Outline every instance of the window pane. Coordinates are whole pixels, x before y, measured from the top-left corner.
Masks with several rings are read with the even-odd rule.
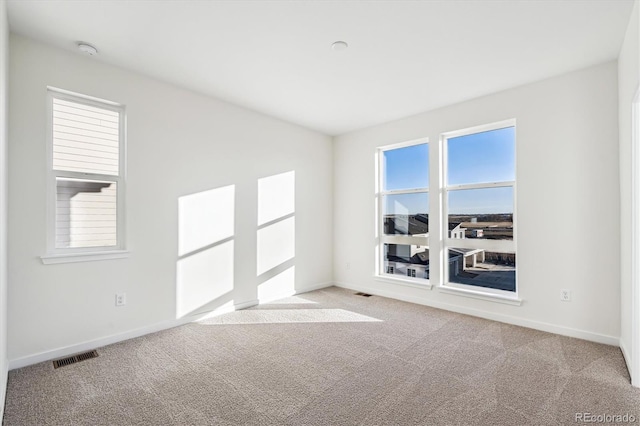
[[[420,144],[401,148],[389,150],[383,152],[383,190],[387,191],[420,188],[427,188],[429,184],[428,159],[428,144]]]
[[[513,187],[508,187],[495,188],[448,191],[448,238],[469,238],[513,240]]]
[[[115,182],[96,181],[75,179],[57,178],[56,183],[57,187],[56,196],[56,248],[98,247],[113,246],[117,245],[117,232],[116,228],[117,212],[117,190]]]
[[[413,193],[411,194],[389,195],[382,197],[383,203],[384,233],[388,235],[394,234],[398,235],[416,235],[428,233],[428,193]]]
[[[515,292],[516,284],[516,253],[501,253],[480,249],[450,248],[448,251],[448,258],[449,282],[508,291]]]
[[[515,180],[515,126],[501,129],[457,137],[448,139],[447,148],[447,185],[509,181]]]
[[[425,280],[429,278],[429,250],[428,246],[389,244],[384,244],[383,273],[395,275],[401,277],[420,278]]]
[[[53,98],[53,170],[102,174],[118,176],[119,172],[119,113],[111,110],[90,106],[70,101]]]

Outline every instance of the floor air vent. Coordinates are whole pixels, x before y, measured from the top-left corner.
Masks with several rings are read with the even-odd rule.
[[[359,292],[354,294],[357,294],[355,295],[366,297],[371,297],[372,295],[370,294]]]
[[[96,350],[64,358],[59,360],[53,361],[54,368],[64,367],[65,366],[89,359],[98,357],[98,354]]]

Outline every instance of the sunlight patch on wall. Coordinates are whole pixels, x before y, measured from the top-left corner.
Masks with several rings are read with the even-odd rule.
[[[291,217],[282,221],[274,223],[257,231],[257,274],[258,276],[295,257],[295,217]]]
[[[275,324],[298,323],[334,323],[357,322],[382,322],[382,320],[342,309],[280,309],[274,310],[254,309],[233,312],[197,322],[202,325],[223,325],[246,324]]]
[[[234,275],[234,234],[235,186],[231,185],[179,197],[178,202],[178,257],[176,272],[176,319],[191,314],[213,310],[233,303]]]
[[[258,299],[261,303],[270,301],[292,295],[295,293],[295,266],[291,267],[258,285]]]
[[[258,182],[258,226],[281,218],[295,212],[295,171],[288,172],[259,179]]]
[[[178,255],[181,256],[216,243],[220,241],[234,236],[234,207],[235,185],[227,186],[180,197],[178,201],[179,215]]]
[[[179,260],[177,266],[176,312],[178,318],[197,311],[211,302],[232,291],[234,287],[234,241],[227,242],[210,248]]]

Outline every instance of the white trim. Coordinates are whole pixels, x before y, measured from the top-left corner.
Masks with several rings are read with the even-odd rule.
[[[385,196],[402,195],[407,194],[424,193],[428,193],[430,189],[426,188],[416,188],[414,189],[394,190],[386,191],[382,191],[381,190],[380,195]]]
[[[52,264],[69,263],[91,261],[109,260],[116,259],[128,258],[131,252],[124,250],[116,250],[108,251],[104,250],[102,251],[96,251],[77,253],[70,253],[47,255],[39,257],[44,265]]]
[[[502,121],[479,125],[462,129],[442,133],[441,137],[448,139],[475,133],[479,133],[511,127],[516,127],[516,120],[517,119],[513,118]]]
[[[46,258],[66,254],[100,253],[105,251],[116,250],[124,251],[126,247],[126,169],[126,154],[127,146],[126,129],[127,125],[125,105],[53,87],[47,86],[46,106],[47,115],[46,158],[45,170],[47,174],[46,216],[46,254],[41,257]],[[57,170],[53,169],[53,99],[59,99],[113,111],[118,113],[119,119],[118,137],[119,137],[118,161],[119,166],[118,175],[106,175],[98,173],[87,173]],[[57,177],[77,179],[114,182],[117,188],[116,197],[116,246],[110,246],[67,248],[56,248],[56,181]]]
[[[448,249],[453,248],[487,249],[507,253],[517,253],[517,196],[516,181],[506,181],[450,185],[447,180],[448,150],[448,140],[452,138],[513,127],[517,133],[516,119],[510,119],[482,125],[459,130],[442,133],[439,138],[440,162],[439,189],[442,195],[440,202],[441,231],[444,237],[439,244],[441,276],[442,280],[439,289],[451,289],[451,294],[465,295],[469,297],[480,298],[483,294],[487,296],[489,300],[495,301],[496,291],[479,287],[475,290],[468,290],[464,288],[455,288],[449,280],[449,262]],[[473,239],[449,239],[448,195],[450,191],[476,189],[491,189],[500,187],[511,187],[513,192],[513,240],[492,240],[483,238]],[[518,298],[519,291],[518,280],[518,268],[515,269],[516,281],[515,292],[497,291],[498,298],[520,301],[517,305],[521,305],[521,299]],[[514,149],[514,173],[517,180],[517,134]]]
[[[484,290],[492,290],[479,287],[480,290],[453,287],[450,282],[447,286],[438,286],[438,292],[467,297],[499,303],[507,304],[517,306],[521,306],[523,300],[514,295],[514,296],[507,295],[506,293],[515,294],[512,292],[507,292],[503,291],[499,293],[488,292]]]
[[[374,280],[376,281],[388,283],[405,286],[416,288],[424,290],[431,290],[434,286],[427,280],[423,283],[419,282],[413,280],[408,278],[397,278],[388,274],[379,274],[374,276]]]
[[[631,184],[631,286],[631,329],[631,354],[627,350],[625,358],[633,386],[640,387],[640,220],[638,216],[640,212],[640,87],[636,92],[632,105],[632,112],[631,171],[632,175]]]
[[[515,317],[510,315],[498,314],[488,310],[483,310],[463,307],[456,305],[440,302],[425,298],[410,296],[386,289],[382,290],[373,290],[365,286],[344,283],[342,282],[334,282],[335,286],[355,291],[366,292],[366,293],[431,307],[482,318],[490,320],[543,331],[560,335],[582,339],[604,344],[615,346],[619,346],[619,337],[610,336],[583,330]]]
[[[8,379],[8,366],[9,364],[6,358],[4,363],[5,367],[0,373],[0,381],[3,385],[0,388],[0,422],[3,418],[4,414],[4,408],[5,404],[7,387]]]
[[[383,276],[385,272],[382,269],[384,265],[384,244],[391,244],[418,245],[428,245],[428,237],[405,235],[386,235],[384,232],[384,197],[396,195],[422,193],[426,194],[428,204],[430,204],[429,197],[429,188],[416,188],[388,191],[383,189],[384,169],[385,171],[383,152],[393,150],[426,144],[429,150],[429,138],[420,138],[414,140],[377,147],[375,159],[376,183],[375,193],[376,201],[375,209],[376,237],[377,244],[376,255],[376,276]],[[427,171],[431,170],[428,162],[426,165]],[[428,172],[428,179],[430,179]]]
[[[633,379],[632,360],[629,352],[623,339],[619,339],[619,346],[621,350],[624,359],[631,378]]]
[[[125,106],[124,105],[116,102],[71,91],[51,86],[47,86],[47,91],[56,93],[55,97],[62,99],[72,101],[80,101],[90,106],[109,109],[116,112]]]
[[[390,150],[398,149],[421,144],[428,144],[429,140],[428,136],[423,138],[420,138],[407,141],[399,142],[377,147],[378,152],[382,152]]]
[[[472,249],[476,249],[488,251],[495,251],[503,253],[516,253],[516,251],[512,240],[493,240],[485,238],[466,238],[462,239],[450,238],[444,238],[445,244],[445,249],[454,249],[459,248]],[[447,258],[444,260],[448,262]]]
[[[429,237],[420,236],[416,235],[410,235],[394,234],[392,235],[386,235],[382,236],[381,241],[382,244],[393,244],[410,245],[427,246],[429,241]]]
[[[259,304],[257,300],[250,301],[238,304],[229,307],[225,307],[205,313],[196,314],[173,320],[169,320],[132,330],[59,348],[38,353],[15,359],[9,361],[9,370],[11,370],[47,361],[98,348],[145,335],[176,327],[181,325],[237,310],[245,309]]]
[[[313,284],[308,286],[304,286],[303,288],[296,289],[294,295],[297,295],[330,287],[334,285],[332,281],[327,281],[321,283]]]
[[[478,183],[462,184],[450,185],[446,187],[447,191],[465,190],[478,189],[487,189],[507,187],[515,187],[515,181],[500,181],[498,182],[486,182]]]
[[[9,370],[11,370],[46,361],[105,346],[119,342],[183,325],[188,323],[205,319],[227,313],[248,308],[259,305],[259,300],[251,300],[246,302],[235,304],[232,306],[226,306],[207,312],[190,315],[179,319],[169,320],[143,327],[133,330],[115,334],[113,335],[43,352],[11,360],[8,361]],[[333,286],[333,282],[324,282],[297,289],[294,294],[301,294]]]
[[[263,298],[258,300],[259,304],[265,303],[269,303],[277,300],[282,299],[296,295],[302,294],[313,291],[329,287],[334,284],[331,282],[325,282],[317,284],[308,286],[299,289],[295,289],[292,291],[283,292],[276,295]]]

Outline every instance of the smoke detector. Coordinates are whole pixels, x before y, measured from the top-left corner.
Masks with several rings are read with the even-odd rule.
[[[331,49],[335,51],[339,51],[344,50],[348,48],[348,44],[346,42],[342,41],[337,41],[333,43],[332,42]]]
[[[91,56],[97,55],[98,51],[95,47],[89,44],[81,42],[80,41],[77,45],[78,51],[79,49],[82,53],[87,54]]]

